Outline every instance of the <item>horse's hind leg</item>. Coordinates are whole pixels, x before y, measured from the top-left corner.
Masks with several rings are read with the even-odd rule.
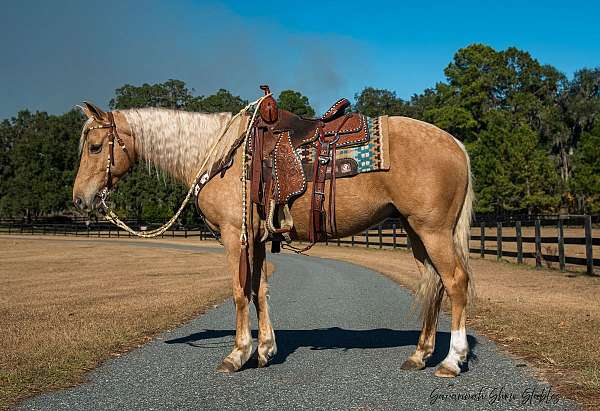
[[[269,359],[276,355],[277,349],[274,332],[269,315],[268,296],[268,282],[265,264],[265,242],[254,242],[253,279],[252,289],[254,296],[254,302],[257,312],[259,329],[258,332],[258,347],[257,352],[258,366],[262,367],[266,365]]]
[[[468,352],[468,345],[465,325],[466,319],[465,310],[467,302],[469,277],[455,249],[453,236],[451,230],[441,230],[431,231],[419,230],[419,235],[426,249],[428,255],[436,270],[440,276],[445,289],[450,299],[452,309],[451,328],[451,336],[449,352],[434,374],[440,377],[456,377],[460,372],[460,364],[466,360]]]
[[[236,329],[235,344],[233,350],[223,361],[216,370],[222,372],[233,372],[239,370],[246,362],[250,358],[252,351],[252,339],[250,331],[249,314],[249,299],[240,284],[239,275],[240,242],[239,241],[240,233],[239,229],[232,227],[222,227],[222,238],[225,246],[228,268],[232,276],[232,281],[233,297],[236,309]]]
[[[412,249],[416,264],[420,272],[422,280],[421,288],[418,293],[422,308],[421,315],[423,323],[417,346],[415,352],[402,364],[401,368],[407,370],[419,370],[425,368],[425,362],[434,353],[438,318],[444,289],[439,277],[428,258],[427,253],[423,244],[420,239],[408,224],[404,224],[412,246]]]

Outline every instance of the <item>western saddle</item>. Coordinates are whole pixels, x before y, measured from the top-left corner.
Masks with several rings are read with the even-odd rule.
[[[336,175],[339,171],[336,161],[336,149],[363,144],[369,142],[369,133],[366,116],[356,113],[344,113],[351,103],[345,98],[338,101],[318,119],[307,119],[277,107],[276,101],[270,94],[269,86],[259,87],[269,96],[262,100],[258,110],[259,114],[251,126],[251,137],[248,143],[248,151],[251,156],[250,166],[246,178],[250,180],[250,194],[251,202],[257,205],[260,217],[265,221],[267,230],[264,239],[270,236],[272,240],[272,252],[279,252],[281,240],[290,242],[294,233],[293,223],[289,207],[295,198],[305,193],[308,180],[313,182],[309,220],[308,236],[310,243],[306,250],[316,243],[327,239],[327,215],[331,236],[337,236],[337,229],[335,219],[335,187]],[[312,176],[308,176],[297,152],[300,147],[315,150],[316,155],[313,163],[306,169],[312,171]],[[329,211],[325,212],[325,182],[329,178]]]

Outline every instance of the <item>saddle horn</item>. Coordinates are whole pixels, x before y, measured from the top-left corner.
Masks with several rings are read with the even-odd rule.
[[[278,119],[278,110],[276,101],[272,95],[262,101],[259,108],[259,112],[262,118],[265,123],[270,124],[275,123]],[[260,89],[264,91],[265,95],[270,94],[270,90],[268,85],[261,85]]]

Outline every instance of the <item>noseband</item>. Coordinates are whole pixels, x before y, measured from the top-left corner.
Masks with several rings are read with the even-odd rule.
[[[108,129],[108,132],[106,136],[108,139],[109,150],[106,167],[106,182],[101,194],[102,197],[106,197],[108,193],[112,188],[112,176],[111,167],[115,165],[114,146],[115,139],[129,160],[129,169],[130,171],[134,163],[123,140],[118,133],[113,113],[111,112],[107,112],[109,122],[96,126],[89,127],[86,131],[86,136],[89,131],[99,129]]]

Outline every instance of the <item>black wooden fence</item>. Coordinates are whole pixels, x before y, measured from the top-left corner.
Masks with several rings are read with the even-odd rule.
[[[28,222],[20,220],[0,219],[0,234],[16,234],[66,236],[91,237],[101,238],[105,237],[109,238],[132,237],[132,235],[108,222],[103,221],[95,222],[91,222],[84,220],[75,219],[66,221],[60,221],[44,219]],[[203,224],[175,224],[159,237],[164,238],[197,238],[201,240],[214,239],[213,235],[209,228]],[[161,226],[165,221],[146,221],[142,222],[134,221],[128,221],[127,224],[136,230],[147,231]]]
[[[586,216],[545,216],[517,219],[513,218],[497,221],[487,218],[479,218],[472,224],[470,252],[484,258],[488,255],[494,255],[498,260],[507,257],[516,258],[516,263],[524,263],[526,259],[534,260],[536,267],[540,268],[545,263],[557,263],[560,270],[565,271],[567,265],[584,266],[588,274],[594,274],[594,268],[600,267],[600,259],[593,256],[595,246],[600,247],[600,238],[593,237],[593,225],[600,223],[600,216]],[[81,220],[58,221],[45,219],[32,222],[26,222],[19,220],[0,220],[0,234],[26,234],[95,237],[131,237],[128,233],[107,222],[88,222]],[[411,249],[411,243],[399,219],[388,219],[358,235],[329,241],[330,245],[364,246],[368,248]],[[197,238],[201,240],[215,239],[209,228],[202,224],[189,225],[176,224],[163,234],[162,238]],[[162,225],[162,221],[145,222],[129,221],[128,225],[139,230],[149,230]],[[567,255],[564,245],[579,246],[578,255]],[[549,245],[556,246],[556,253],[549,253],[543,249]],[[542,235],[542,229],[547,231],[550,227],[557,235]],[[564,236],[566,228],[582,235]],[[532,250],[527,250],[526,244],[533,244]],[[522,234],[525,230],[534,232],[529,235]],[[508,246],[516,250],[507,250]],[[491,248],[490,243],[496,246]]]
[[[565,271],[567,264],[575,266],[585,266],[587,274],[594,274],[594,267],[600,267],[600,258],[594,258],[594,246],[600,246],[600,238],[593,236],[593,224],[600,222],[600,216],[543,216],[517,220],[495,221],[491,219],[479,219],[472,224],[471,235],[470,252],[484,258],[488,255],[494,255],[499,260],[505,257],[515,257],[518,264],[523,264],[525,259],[534,259],[536,268],[541,268],[544,263],[557,263],[561,271]],[[395,219],[390,219],[366,230],[362,233],[348,238],[333,240],[333,244],[382,248],[400,248],[411,249],[410,241],[400,221]],[[576,245],[581,246],[581,254],[585,256],[565,255],[565,245]],[[567,227],[573,231],[580,231],[581,235],[565,236],[564,232]],[[556,230],[556,235],[542,235],[542,228],[547,229],[552,228]],[[556,253],[544,252],[543,246],[556,245]],[[524,250],[524,244],[534,244],[534,248],[531,252]],[[533,229],[533,235],[522,235],[525,228]],[[507,244],[514,245],[515,251],[505,249]],[[496,247],[490,247],[490,243],[494,243]]]

